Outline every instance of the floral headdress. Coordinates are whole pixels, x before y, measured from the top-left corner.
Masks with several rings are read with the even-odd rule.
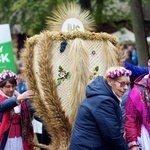
[[[13,78],[17,79],[17,75],[10,70],[4,70],[0,75],[0,83],[6,79],[13,77]]]
[[[107,77],[112,79],[123,76],[128,76],[126,77],[131,76],[132,72],[129,70],[124,68],[120,68],[118,69],[112,70],[107,73]]]

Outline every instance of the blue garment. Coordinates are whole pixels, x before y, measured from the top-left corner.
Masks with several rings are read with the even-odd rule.
[[[17,91],[22,94],[24,92],[27,90],[25,81],[23,81],[19,83],[17,89],[18,87]]]
[[[16,97],[11,97],[13,98],[10,98],[6,100],[2,103],[1,101],[0,104],[0,114],[4,112],[5,111],[7,111],[18,105],[16,102]],[[0,116],[0,120],[1,122],[1,118]]]
[[[115,95],[103,77],[97,77],[92,83],[87,86],[86,93],[86,97],[81,104],[78,110],[72,134],[70,145],[70,150],[128,150],[128,147],[121,133],[122,116],[118,98]]]
[[[132,77],[135,79],[141,75],[144,74],[148,74],[149,72],[148,71],[148,67],[141,67],[130,64],[132,63],[124,62],[124,67],[127,69],[132,71]]]
[[[138,56],[137,52],[133,52],[135,53],[132,53],[132,60],[134,64],[134,65],[138,65]]]

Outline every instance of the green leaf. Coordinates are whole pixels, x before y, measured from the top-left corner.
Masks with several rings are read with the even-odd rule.
[[[57,82],[59,86],[62,82],[62,79],[60,78],[59,79],[58,77]]]
[[[67,79],[70,79],[71,76],[70,72],[67,72]]]
[[[63,70],[62,66],[59,66],[59,71],[63,71]]]
[[[95,71],[99,71],[99,66],[96,66],[95,69]]]

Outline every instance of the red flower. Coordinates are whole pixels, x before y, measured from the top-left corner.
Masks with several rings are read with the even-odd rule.
[[[97,33],[93,32],[92,31],[92,35],[95,35]]]
[[[62,36],[64,34],[61,32],[59,32],[59,35]]]

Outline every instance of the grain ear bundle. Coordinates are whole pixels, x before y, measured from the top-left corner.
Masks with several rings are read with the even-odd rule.
[[[117,65],[122,65],[122,52],[117,48],[118,40],[113,36],[109,34],[105,33],[98,33],[87,31],[82,32],[82,31],[67,32],[59,31],[51,31],[47,30],[26,40],[24,52],[23,50],[22,55],[22,59],[24,67],[24,71],[27,84],[28,88],[35,91],[35,96],[33,100],[33,106],[36,111],[36,115],[40,116],[46,127],[47,132],[51,135],[52,141],[50,146],[52,150],[67,150],[69,145],[71,134],[75,119],[78,108],[85,95],[86,86],[98,76],[103,75],[106,69],[112,66]]]

